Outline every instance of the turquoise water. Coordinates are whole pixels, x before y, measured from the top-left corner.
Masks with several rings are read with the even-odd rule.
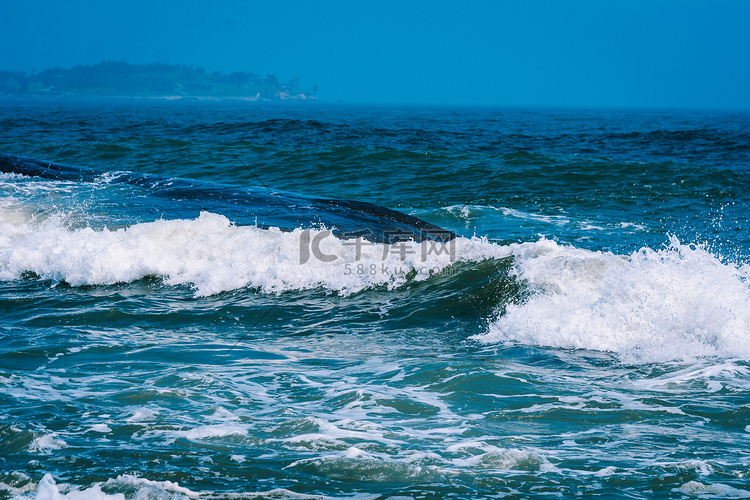
[[[110,172],[91,181],[57,180],[0,173],[0,498],[123,500],[151,498],[539,498],[581,495],[626,498],[750,498],[750,243],[747,172],[750,167],[750,114],[725,112],[415,108],[208,102],[0,100],[0,152]],[[421,243],[357,245],[316,225],[289,231],[254,226],[227,204],[250,187],[378,203],[458,233],[452,252],[422,254]],[[224,191],[197,204],[192,193],[164,198],[156,188],[112,182],[123,171],[226,185]],[[330,263],[313,256],[301,264],[301,251],[316,234]]]

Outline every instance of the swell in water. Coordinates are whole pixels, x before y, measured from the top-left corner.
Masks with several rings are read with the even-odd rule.
[[[502,245],[477,237],[460,237],[449,243],[406,241],[389,245],[339,237],[322,228],[289,230],[235,225],[223,215],[204,212],[194,219],[157,220],[115,229],[73,226],[80,214],[50,213],[28,205],[18,198],[20,191],[32,188],[25,180],[5,174],[4,187],[19,191],[5,199],[0,209],[0,279],[7,281],[30,278],[76,286],[111,285],[156,277],[168,285],[189,287],[199,297],[246,288],[269,294],[320,289],[345,296],[371,289],[394,289],[447,274],[470,289],[477,265],[488,273],[502,273],[504,293],[500,293],[485,332],[473,338],[484,343],[508,342],[568,349],[590,349],[617,353],[624,361],[640,363],[691,359],[699,356],[750,357],[749,266],[725,262],[703,247],[682,243],[672,236],[662,249],[643,248],[628,255],[582,249],[548,240]],[[319,253],[330,258],[327,262],[309,254],[307,262],[301,262],[302,249],[319,236]],[[37,187],[47,200],[52,186],[44,182]],[[513,263],[498,269],[485,262],[508,260]]]
[[[638,498],[747,497],[748,402],[747,295],[747,116],[742,114],[315,107],[238,107],[216,103],[48,102],[0,102],[0,150],[97,170],[89,181],[0,174],[0,450],[0,497],[110,500],[154,498],[449,498],[597,496]],[[258,181],[298,200],[329,199],[371,201],[455,232],[454,246],[403,239],[388,245],[343,233],[315,218],[332,206],[308,204],[307,220],[253,216],[264,204],[247,200]],[[338,205],[340,216],[352,216],[353,206]]]

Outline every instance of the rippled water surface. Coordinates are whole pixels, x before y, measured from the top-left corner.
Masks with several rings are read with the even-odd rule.
[[[0,152],[106,172],[92,180],[58,180],[3,173],[0,182],[0,499],[139,500],[147,498],[542,498],[580,495],[627,498],[750,498],[750,236],[749,225],[750,114],[706,112],[401,108],[213,102],[0,100]],[[408,241],[387,245],[331,235],[325,227],[254,227],[251,213],[223,210],[250,187],[377,203],[458,233],[451,247]],[[123,171],[223,185],[221,192],[197,203],[199,189],[168,198],[158,188],[112,182]],[[300,253],[313,241],[320,245],[304,263]]]

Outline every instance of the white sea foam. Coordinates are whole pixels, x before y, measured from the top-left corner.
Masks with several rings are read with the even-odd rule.
[[[474,338],[486,343],[511,341],[528,344],[574,349],[588,349],[615,352],[626,362],[640,363],[691,359],[707,356],[750,358],[750,267],[725,263],[701,246],[682,244],[672,236],[669,245],[658,251],[645,248],[628,256],[619,256],[606,252],[593,252],[548,242],[529,245],[527,254],[519,252],[514,273],[533,291],[527,299],[508,306],[504,315],[491,322],[487,332]]]
[[[208,295],[249,286],[268,292],[309,289],[319,287],[346,294],[374,286],[397,286],[407,281],[409,272],[415,280],[422,280],[450,265],[452,259],[463,260],[481,259],[503,250],[480,240],[462,240],[452,255],[448,246],[426,248],[424,256],[420,244],[412,242],[391,246],[363,243],[360,247],[361,255],[357,255],[356,240],[343,241],[320,229],[310,233],[320,255],[336,257],[329,262],[316,256],[316,251],[307,246],[307,257],[303,263],[301,245],[302,229],[286,233],[274,228],[234,227],[226,217],[204,212],[195,220],[161,220],[117,230],[69,229],[56,220],[48,220],[37,225],[26,223],[0,223],[0,280],[18,279],[24,272],[33,272],[43,278],[72,285],[103,285],[134,281],[149,276],[162,277],[167,284],[192,286],[198,295]]]
[[[54,432],[42,435],[35,438],[29,446],[29,451],[44,454],[51,453],[49,452],[67,447],[67,443],[59,437],[58,433]]]
[[[456,238],[454,247],[422,254],[423,246],[412,241],[399,247],[365,243],[357,249],[355,240],[344,241],[321,230],[283,232],[274,228],[236,227],[224,216],[204,212],[194,220],[161,220],[117,230],[72,229],[54,218],[29,220],[4,217],[0,206],[0,280],[13,280],[30,271],[49,281],[81,285],[103,285],[138,280],[150,275],[160,277],[168,284],[188,286],[201,296],[249,287],[270,293],[319,288],[344,295],[375,287],[395,288],[411,280],[424,280],[447,269],[452,263],[514,257],[514,274],[526,286],[527,298],[506,306],[504,315],[491,321],[486,332],[474,338],[487,343],[510,341],[534,345],[616,352],[623,361],[635,363],[693,359],[704,356],[750,358],[750,266],[727,263],[700,246],[682,244],[674,237],[662,250],[643,249],[626,257],[561,245],[546,239],[521,244],[499,245],[480,238]],[[320,260],[310,248],[302,264],[306,236],[318,242],[321,255],[336,257],[330,262]]]
[[[112,432],[112,430],[109,426],[105,424],[99,423],[100,424],[95,424],[90,427],[89,430],[91,432],[102,433],[104,434]]]
[[[36,500],[125,500],[125,495],[121,493],[117,493],[112,495],[104,493],[101,488],[101,485],[96,484],[85,490],[80,490],[74,489],[66,493],[62,493],[53,478],[50,474],[46,474],[39,483],[36,494]]]
[[[45,474],[36,487],[35,500],[123,500],[127,498],[173,500],[196,498],[199,494],[170,481],[154,481],[130,475],[122,475],[102,483],[95,483],[89,487],[82,489],[68,485],[58,485],[51,474]],[[21,494],[14,497],[19,500],[32,497],[27,494]],[[107,491],[114,490],[126,491],[110,494],[103,491],[103,486]]]
[[[132,415],[125,420],[128,423],[139,423],[153,420],[158,414],[158,412],[152,409],[148,408],[138,408]]]
[[[542,455],[528,450],[500,448],[481,441],[472,440],[455,444],[445,448],[448,453],[467,455],[460,458],[453,458],[452,463],[460,467],[505,470],[524,470],[533,471],[547,468],[548,463]]]
[[[505,207],[501,207],[474,205],[454,205],[443,208],[448,212],[459,216],[465,219],[477,218],[483,211],[498,212],[507,217],[533,221],[545,224],[558,225],[565,225],[571,223],[570,219],[564,216],[536,214]]]
[[[117,478],[108,480],[104,485],[111,485],[116,486],[123,485],[127,485],[140,488],[144,486],[154,488],[159,490],[177,493],[192,498],[197,498],[199,493],[178,485],[178,483],[170,481],[155,481],[128,474],[124,474],[117,477]]]
[[[673,489],[691,497],[704,498],[719,498],[723,499],[734,498],[750,498],[750,491],[742,490],[723,484],[705,484],[694,480],[686,483],[679,488]]]
[[[176,431],[175,434],[182,436],[188,439],[196,439],[198,440],[207,438],[224,437],[234,435],[246,436],[248,432],[246,427],[234,425],[216,424],[218,425],[207,425],[201,426],[185,431]]]
[[[608,225],[599,221],[595,222],[585,219],[580,219],[563,215],[545,214],[522,211],[515,208],[480,205],[452,205],[443,208],[443,210],[454,216],[467,222],[480,219],[488,215],[496,218],[500,213],[506,221],[514,221],[524,225],[531,224],[541,226],[569,227],[581,231],[605,231],[617,229],[629,233],[640,231],[645,231],[646,227],[641,224],[630,222],[620,222],[616,224]]]
[[[707,393],[713,393],[723,390],[728,385],[733,389],[741,389],[736,386],[737,383],[743,384],[747,389],[747,383],[750,379],[750,369],[734,360],[724,360],[726,361],[713,363],[708,366],[698,367],[693,365],[676,371],[670,371],[660,376],[641,379],[633,382],[635,386],[641,389],[675,393],[700,390]]]
[[[203,491],[197,492],[181,486],[177,482],[167,481],[155,481],[127,474],[119,476],[102,483],[97,482],[86,488],[77,487],[67,484],[58,485],[50,474],[46,474],[36,486],[35,494],[31,493],[35,485],[32,481],[25,488],[6,488],[14,495],[12,500],[123,500],[127,499],[148,500],[187,500],[195,498],[223,499],[270,498],[305,500],[327,500],[332,498],[324,495],[313,495],[294,492],[290,490],[279,488],[266,491],[249,492],[225,492]],[[354,498],[371,500],[378,495],[356,494],[348,498]],[[118,491],[111,494],[104,492],[103,487],[107,491]]]

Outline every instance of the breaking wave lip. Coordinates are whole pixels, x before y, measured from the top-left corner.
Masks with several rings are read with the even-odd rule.
[[[544,250],[517,260],[513,272],[526,286],[529,293],[525,298],[506,305],[503,314],[489,321],[487,332],[471,337],[483,343],[516,342],[523,344],[568,349],[583,349],[614,352],[623,362],[636,364],[675,361],[691,361],[701,357],[712,357],[750,359],[750,266],[723,262],[703,246],[682,243],[674,236],[669,236],[669,243],[659,250],[644,248],[625,257],[606,252],[596,252],[548,243]]]
[[[136,281],[149,276],[161,277],[166,285],[191,287],[199,297],[248,287],[266,293],[319,289],[345,296],[372,288],[392,289],[454,270],[454,264],[512,257],[511,275],[522,285],[523,294],[497,306],[497,316],[488,320],[486,332],[470,337],[482,343],[515,342],[528,345],[613,352],[625,363],[646,363],[712,357],[750,359],[750,265],[724,262],[701,245],[682,244],[674,235],[661,250],[645,248],[625,256],[567,246],[542,238],[534,242],[500,245],[483,238],[457,238],[446,243],[405,241],[390,245],[337,237],[325,229],[298,229],[288,232],[277,229],[233,225],[225,216],[204,212],[195,219],[159,220],[116,230],[70,229],[57,217],[40,220],[8,216],[9,207],[0,207],[0,280],[15,280],[30,272],[55,283],[65,282],[73,286],[104,285]]]
[[[224,215],[202,212],[197,219],[158,220],[115,230],[70,229],[58,218],[53,217],[38,223],[0,218],[0,280],[14,280],[31,271],[43,279],[73,285],[108,285],[139,280],[149,276],[161,277],[167,285],[191,286],[199,297],[247,287],[256,288],[268,293],[321,288],[346,295],[377,286],[393,288],[412,280],[423,280],[443,271],[455,261],[478,260],[508,253],[506,249],[478,238],[453,240],[449,242],[422,241],[403,241],[390,245],[368,242],[363,239],[341,239],[325,229],[298,229],[291,231],[253,226],[234,226]]]

